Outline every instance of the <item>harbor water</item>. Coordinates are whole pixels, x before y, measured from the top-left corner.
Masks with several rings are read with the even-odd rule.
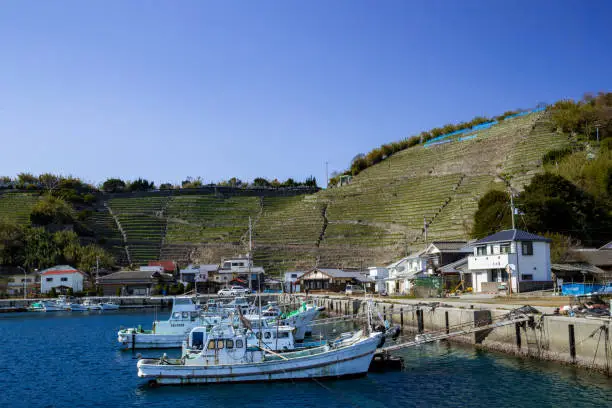
[[[132,351],[119,351],[116,334],[121,325],[128,327],[140,325],[149,328],[154,317],[152,310],[145,311],[30,313],[0,314],[0,337],[2,354],[0,368],[0,407],[173,407],[225,407],[238,406],[271,408],[278,407],[389,407],[394,406],[417,407],[526,407],[530,406],[579,407],[603,407],[612,404],[612,380],[600,374],[557,364],[519,358],[446,343],[430,344],[401,351],[407,365],[402,372],[372,373],[362,378],[346,380],[151,388],[136,376],[136,359]],[[163,350],[141,350],[143,356],[159,356]],[[162,320],[168,317],[168,312],[159,314]],[[176,356],[181,351],[175,350],[167,353]]]

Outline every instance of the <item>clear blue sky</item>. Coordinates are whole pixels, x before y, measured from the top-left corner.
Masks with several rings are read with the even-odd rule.
[[[10,0],[0,4],[0,175],[14,176],[21,171],[71,174],[97,184],[110,176],[132,179],[142,176],[159,182],[178,182],[187,176],[200,176],[207,182],[237,177],[247,181],[257,177],[303,179],[312,174],[324,185],[326,160],[331,170],[344,170],[356,154],[440,125],[568,97],[579,97],[586,91],[610,90],[612,77],[612,1],[359,1],[355,0],[261,1],[127,1],[42,1]]]

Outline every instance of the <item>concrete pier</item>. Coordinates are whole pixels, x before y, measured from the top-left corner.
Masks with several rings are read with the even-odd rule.
[[[505,326],[450,338],[449,341],[471,344],[484,349],[495,350],[526,357],[542,359],[577,365],[597,370],[612,376],[612,339],[610,335],[612,320],[608,318],[589,318],[552,315],[551,308],[534,307],[543,314],[535,315],[532,321]],[[459,327],[469,325],[484,326],[498,320],[509,312],[505,307],[501,309],[492,305],[482,308],[471,305],[445,304],[443,298],[439,301],[415,300],[396,302],[392,300],[374,299],[375,311],[392,324],[399,325],[404,333],[435,332],[448,332]],[[313,295],[309,296],[317,305],[326,307],[329,316],[346,315],[354,315],[365,312],[365,303],[363,298],[354,298],[343,296],[326,296]],[[288,301],[286,297],[291,295],[283,295],[283,302]]]

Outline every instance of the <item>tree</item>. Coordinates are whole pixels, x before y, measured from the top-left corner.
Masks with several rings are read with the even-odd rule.
[[[478,201],[478,208],[474,216],[474,225],[472,231],[472,237],[479,239],[492,234],[501,230],[511,228],[511,222],[510,199],[509,195],[505,192],[497,190],[490,190]]]
[[[19,225],[13,221],[2,219],[0,219],[0,265],[18,266],[24,263],[25,251],[25,242],[24,229]]]
[[[253,180],[253,186],[262,187],[268,187],[270,186],[270,182],[267,179],[259,177]]]
[[[127,187],[128,191],[146,191],[154,189],[154,183],[147,180],[146,179],[138,178],[138,179],[131,182]]]
[[[25,242],[24,255],[24,266],[29,269],[44,269],[56,265],[61,254],[57,246],[54,242],[50,233],[43,228],[40,227],[26,228],[24,238]]]
[[[49,194],[46,195],[35,204],[30,215],[30,221],[35,225],[46,226],[44,225],[54,224],[65,225],[74,223],[75,215],[72,207],[63,199]]]
[[[175,188],[173,184],[171,183],[162,183],[159,188],[161,189],[159,190],[171,190]]]
[[[106,251],[100,247],[92,244],[79,247],[77,265],[78,269],[89,273],[92,278],[93,274],[97,266],[104,269],[108,269],[114,266],[114,258]]]
[[[38,184],[38,180],[35,176],[30,173],[22,173],[24,172],[17,174],[17,180],[21,188],[23,188],[28,185],[34,184]]]
[[[188,177],[184,180],[183,180],[181,184],[182,188],[188,189],[195,188],[201,188],[203,185],[203,181],[200,176],[196,178],[190,177]]]
[[[311,175],[307,178],[306,179],[304,183],[305,186],[317,188],[317,182],[315,177]]]
[[[55,287],[52,287],[49,292],[49,297],[53,298],[57,297],[57,292]]]
[[[126,187],[126,183],[122,180],[118,178],[108,178],[102,185],[102,189],[104,192],[111,193],[115,193],[124,191]]]
[[[524,214],[523,218],[527,228],[531,231],[558,233],[569,236],[582,241],[587,245],[599,243],[610,239],[610,231],[612,231],[612,222],[609,209],[601,202],[595,199],[593,195],[582,190],[563,177],[550,173],[535,175],[530,184],[526,186],[524,192],[517,198],[517,206]]]
[[[49,192],[53,191],[54,190],[59,186],[60,182],[60,177],[56,175],[49,173],[44,173],[40,175],[39,174],[38,180],[41,185]]]

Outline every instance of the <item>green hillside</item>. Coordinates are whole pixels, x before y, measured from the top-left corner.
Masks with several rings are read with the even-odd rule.
[[[471,133],[469,138],[449,138],[453,142],[427,147],[422,144],[396,152],[379,163],[364,169],[347,185],[326,189],[317,193],[286,196],[259,191],[190,194],[179,191],[171,194],[151,193],[136,195],[123,194],[107,196],[100,194],[85,222],[97,241],[109,249],[121,264],[141,264],[153,259],[173,259],[181,262],[219,262],[220,258],[245,254],[248,250],[248,221],[252,218],[255,261],[272,273],[311,267],[317,264],[344,267],[356,267],[387,263],[424,244],[424,222],[428,224],[428,239],[467,239],[479,198],[491,188],[506,189],[508,184],[520,191],[534,174],[542,171],[542,157],[546,152],[570,144],[566,135],[552,132],[548,113],[539,112],[503,121],[487,129]],[[38,196],[24,193],[5,193],[0,195],[0,216],[25,223]]]

